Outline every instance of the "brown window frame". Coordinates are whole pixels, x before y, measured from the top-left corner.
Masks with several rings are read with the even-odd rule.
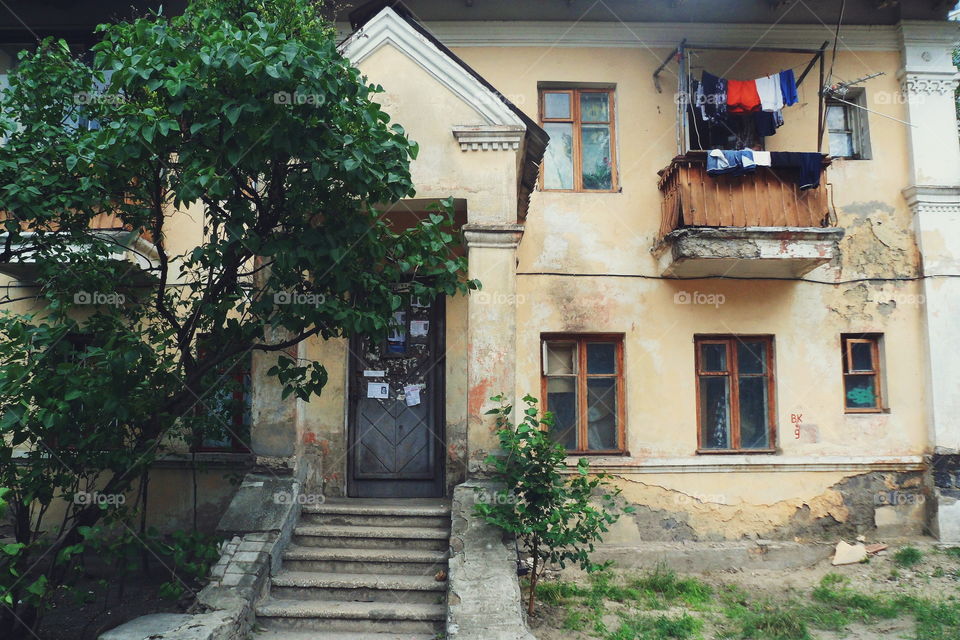
[[[568,193],[610,193],[619,192],[619,182],[616,145],[616,125],[615,88],[540,88],[539,93],[538,113],[541,125],[549,123],[572,123],[573,135],[572,163],[573,167],[573,189],[545,188],[544,171],[540,170],[539,187],[541,191]],[[611,186],[607,189],[583,189],[582,162],[582,140],[581,131],[582,125],[579,96],[586,93],[607,93],[609,117],[608,122],[587,122],[591,125],[600,125],[605,124],[609,127],[610,139]],[[571,113],[569,118],[545,118],[545,94],[566,94],[570,96]],[[542,162],[544,166],[547,161],[546,155]]]
[[[252,395],[253,391],[252,372],[252,359],[251,354],[247,353],[227,371],[225,366],[217,369],[223,378],[232,380],[236,386],[231,392],[231,401],[235,403],[229,417],[229,423],[223,435],[225,440],[229,439],[229,444],[217,445],[205,443],[202,439],[196,438],[191,442],[191,451],[198,453],[250,453],[249,444],[244,442],[239,434],[244,431],[244,419],[250,417],[252,423]],[[205,397],[196,401],[193,410],[195,415],[202,415],[210,411],[208,404],[209,399]],[[205,351],[201,346],[200,352]],[[248,440],[251,435],[247,433]]]
[[[577,424],[576,449],[567,449],[568,455],[626,455],[625,428],[624,339],[624,335],[614,333],[586,334],[547,333],[541,335],[540,343],[541,363],[541,394],[543,411],[549,411],[547,388],[548,377],[572,377],[576,379],[578,420]],[[617,448],[601,450],[589,449],[582,446],[588,443],[587,430],[587,382],[589,378],[616,378],[617,424]],[[559,343],[576,344],[577,353],[576,371],[571,374],[558,374],[548,375],[544,358],[547,343]],[[615,343],[615,374],[587,374],[587,354],[586,345],[592,342]]]
[[[775,357],[774,352],[774,337],[770,335],[695,335],[694,340],[697,429],[697,454],[765,454],[776,453],[777,442]],[[740,447],[740,425],[739,380],[741,375],[752,377],[764,376],[767,382],[768,439],[769,447],[760,449],[748,449]],[[730,409],[729,423],[731,448],[722,449],[704,448],[703,435],[704,426],[702,413],[701,376],[729,377]],[[766,345],[766,374],[740,374],[736,344],[749,341],[764,341]],[[727,366],[726,371],[703,371],[701,359],[701,348],[703,344],[726,344]]]
[[[883,389],[883,367],[880,356],[880,341],[883,334],[875,333],[867,333],[863,334],[841,334],[841,343],[843,384],[842,388],[844,412],[852,414],[863,413],[883,413],[887,411]],[[850,376],[870,376],[874,376],[875,403],[874,407],[847,407],[846,378]],[[864,371],[851,369],[853,344],[871,344],[871,361],[874,369]]]

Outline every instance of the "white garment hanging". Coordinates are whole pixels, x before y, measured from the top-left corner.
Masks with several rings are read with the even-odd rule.
[[[753,150],[753,157],[754,161],[757,166],[771,166],[771,152],[767,151],[759,151]]]
[[[755,79],[757,89],[761,102],[761,110],[768,112],[772,112],[777,111],[783,108],[783,97],[780,82],[779,73],[773,75]]]

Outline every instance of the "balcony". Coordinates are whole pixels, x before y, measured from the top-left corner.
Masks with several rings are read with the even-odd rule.
[[[134,230],[116,215],[103,213],[93,217],[90,223],[90,235],[115,245],[115,249],[110,252],[109,260],[127,261],[134,267],[131,271],[131,276],[138,280],[157,267],[158,254],[149,232]],[[35,282],[37,267],[35,258],[30,252],[15,244],[11,248],[13,256],[8,262],[0,262],[0,273],[24,282]],[[28,236],[34,232],[27,230],[30,226],[22,222],[23,235]],[[4,246],[6,234],[0,232],[0,249]],[[72,245],[66,249],[65,254],[70,255]],[[0,218],[5,216],[0,212]]]
[[[796,169],[759,167],[755,173],[742,176],[711,176],[706,173],[706,151],[691,151],[673,159],[668,167],[660,171],[659,188],[662,194],[662,220],[653,254],[659,259],[660,274],[679,278],[722,276],[746,278],[797,278],[839,256],[838,244],[845,231],[836,227],[824,175],[817,189],[798,190]],[[824,167],[829,165],[829,159],[824,159]]]

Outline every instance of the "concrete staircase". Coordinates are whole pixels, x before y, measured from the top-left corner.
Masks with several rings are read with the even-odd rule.
[[[432,640],[445,630],[448,546],[450,531],[450,506],[446,500],[345,499],[304,506],[290,545],[283,556],[282,570],[272,578],[269,597],[258,606],[254,640]]]

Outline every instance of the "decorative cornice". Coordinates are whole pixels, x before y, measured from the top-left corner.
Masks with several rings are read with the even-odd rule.
[[[521,126],[505,125],[491,125],[489,126],[457,126],[453,128],[453,134],[460,145],[461,151],[518,150],[525,133],[525,128]]]
[[[941,186],[917,185],[906,188],[902,192],[913,215],[922,214],[960,214],[960,186]]]
[[[451,47],[489,46],[604,47],[645,48],[672,48],[685,38],[691,43],[706,45],[807,47],[818,48],[824,40],[833,37],[832,28],[821,25],[791,25],[747,24],[622,22],[613,20],[605,22],[458,21],[426,22],[425,26],[441,41]],[[841,37],[843,49],[858,50],[898,50],[900,46],[899,30],[895,25],[845,26]]]
[[[462,227],[465,241],[468,249],[481,248],[515,249],[519,245],[524,229],[523,225],[515,224],[482,224],[470,223]]]
[[[523,121],[505,105],[497,95],[417,31],[391,8],[386,7],[340,45],[341,52],[356,66],[383,46],[390,45],[417,64],[461,99],[489,124],[523,126]]]
[[[899,75],[901,86],[901,92],[907,95],[953,95],[958,85],[958,75],[946,73],[927,73],[905,72],[901,71]]]

